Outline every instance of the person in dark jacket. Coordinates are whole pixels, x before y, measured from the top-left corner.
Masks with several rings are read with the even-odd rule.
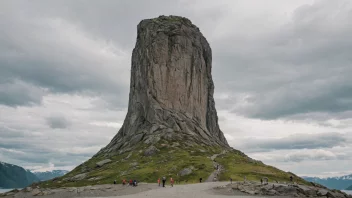
[[[165,175],[162,179],[163,187],[165,187],[166,179]]]

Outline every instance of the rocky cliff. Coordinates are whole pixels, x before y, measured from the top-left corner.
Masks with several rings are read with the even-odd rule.
[[[127,149],[142,141],[148,144],[154,144],[162,138],[174,141],[184,141],[208,145],[229,146],[218,124],[218,119],[213,96],[214,86],[211,73],[212,67],[212,53],[209,44],[198,28],[185,18],[173,16],[160,16],[159,18],[142,20],[138,26],[137,41],[132,56],[132,63],[130,89],[128,112],[121,129],[109,144],[100,153],[110,152]]]

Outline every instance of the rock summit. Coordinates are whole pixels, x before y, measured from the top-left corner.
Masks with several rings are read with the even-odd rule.
[[[187,18],[175,16],[161,16],[157,18],[142,20],[137,26],[137,40],[132,55],[130,89],[128,111],[122,127],[117,134],[107,146],[101,150],[98,154],[127,150],[141,142],[148,144],[155,144],[161,139],[192,144],[199,144],[229,147],[223,133],[219,127],[217,113],[213,96],[214,92],[214,85],[211,74],[212,68],[212,52],[209,44],[198,28]]]

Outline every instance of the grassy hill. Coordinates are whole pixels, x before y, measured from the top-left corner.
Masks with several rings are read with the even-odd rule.
[[[199,178],[207,179],[214,170],[213,162],[211,156],[221,153],[223,149],[219,147],[211,147],[203,145],[193,145],[185,144],[163,140],[154,146],[159,150],[156,154],[150,156],[146,156],[145,151],[151,146],[146,144],[137,146],[133,149],[124,153],[113,153],[97,155],[74,169],[74,170],[62,177],[45,182],[40,183],[39,186],[44,187],[73,187],[112,183],[116,179],[119,184],[124,179],[135,179],[140,182],[149,182],[156,183],[158,178],[165,176],[168,178],[173,177],[177,183],[195,183],[199,181]],[[225,167],[225,171],[221,173],[220,180],[229,180],[230,176],[234,180],[243,180],[244,175],[249,180],[255,180],[259,181],[261,177],[268,177],[270,181],[276,180],[281,182],[288,181],[291,174],[266,165],[261,162],[251,159],[241,152],[230,148],[225,154],[218,156],[215,160]],[[97,163],[107,159],[112,161],[102,166],[97,166]],[[308,182],[299,178],[297,182],[309,184]]]

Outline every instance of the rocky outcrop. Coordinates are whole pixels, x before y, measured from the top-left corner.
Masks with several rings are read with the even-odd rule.
[[[161,16],[157,18],[142,20],[139,24],[137,30],[137,41],[132,54],[132,64],[128,112],[121,128],[117,134],[108,145],[98,153],[106,153],[121,150],[135,145],[139,142],[144,141],[149,144],[156,144],[161,138],[172,141],[181,141],[188,140],[199,144],[229,146],[218,124],[218,119],[213,96],[214,86],[211,73],[212,67],[212,53],[209,44],[198,28],[185,18],[174,16]]]
[[[327,198],[325,197],[344,198],[352,198],[352,195],[348,195],[342,191],[336,190],[332,190],[315,186],[310,186],[293,184],[285,184],[271,183],[264,185],[257,182],[235,182],[226,186],[218,187],[219,188],[231,188],[232,190],[239,191],[249,194],[253,195],[274,196],[302,197],[322,197]]]
[[[101,167],[105,165],[106,164],[110,163],[112,160],[108,159],[107,159],[100,161],[96,163],[96,167]]]

